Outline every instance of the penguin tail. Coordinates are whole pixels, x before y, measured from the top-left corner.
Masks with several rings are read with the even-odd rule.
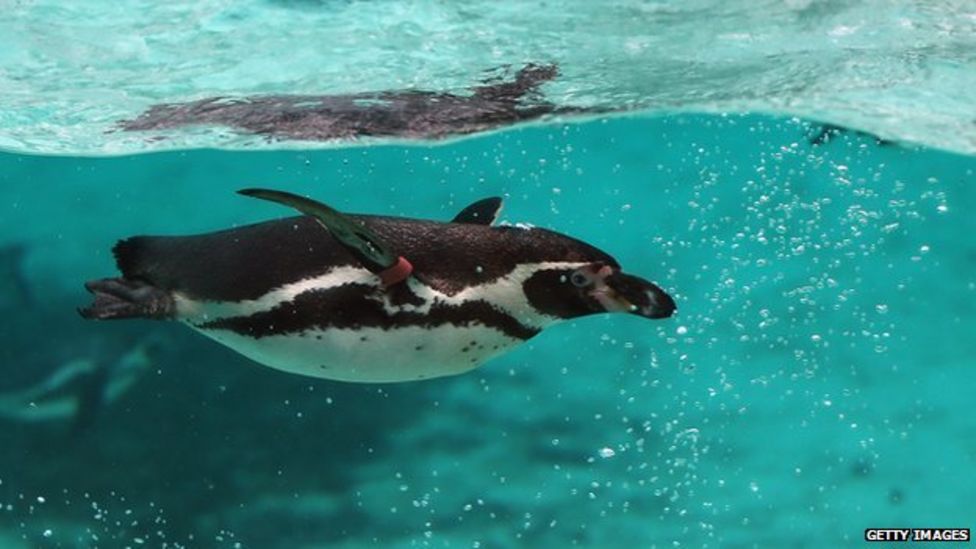
[[[175,306],[172,296],[168,293],[144,282],[122,278],[92,280],[85,284],[85,288],[94,295],[94,302],[89,306],[78,311],[83,318],[100,320],[130,318],[166,319],[173,318]]]

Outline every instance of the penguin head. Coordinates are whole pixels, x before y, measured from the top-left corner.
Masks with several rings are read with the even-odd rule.
[[[624,312],[652,319],[669,318],[677,308],[673,299],[658,286],[644,279],[624,273],[612,258],[606,257],[574,267],[557,267],[538,270],[523,283],[523,291],[530,304],[541,313],[559,318],[574,318],[598,313],[613,312]]]

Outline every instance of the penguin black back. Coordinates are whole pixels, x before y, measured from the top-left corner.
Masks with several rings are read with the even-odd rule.
[[[191,298],[218,301],[240,301],[254,299],[281,285],[316,276],[334,267],[359,265],[359,260],[310,217],[290,217],[216,232],[190,236],[164,237],[139,236],[120,241],[113,250],[120,270],[127,279],[144,281],[164,290],[180,292]],[[584,242],[543,229],[438,222],[405,218],[359,215],[350,215],[404,254],[427,282],[450,295],[470,286],[483,283],[504,275],[520,264],[550,261],[600,261],[615,267],[617,263],[611,256]]]

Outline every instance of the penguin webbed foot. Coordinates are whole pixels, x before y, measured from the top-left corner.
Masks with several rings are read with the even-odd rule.
[[[94,297],[94,302],[88,307],[78,309],[79,314],[84,318],[100,320],[139,317],[143,318],[162,319],[172,317],[174,306],[172,297],[167,293],[144,282],[117,278],[88,281],[84,286]]]

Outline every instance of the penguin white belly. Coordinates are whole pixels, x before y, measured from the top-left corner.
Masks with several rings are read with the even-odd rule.
[[[311,330],[303,332],[254,338],[228,331],[196,329],[203,334],[259,363],[283,371],[316,377],[349,382],[401,382],[455,375],[474,369],[493,357],[503,353],[522,342],[490,327],[474,325],[465,326],[443,325],[435,327],[407,326],[389,329],[375,328]]]

